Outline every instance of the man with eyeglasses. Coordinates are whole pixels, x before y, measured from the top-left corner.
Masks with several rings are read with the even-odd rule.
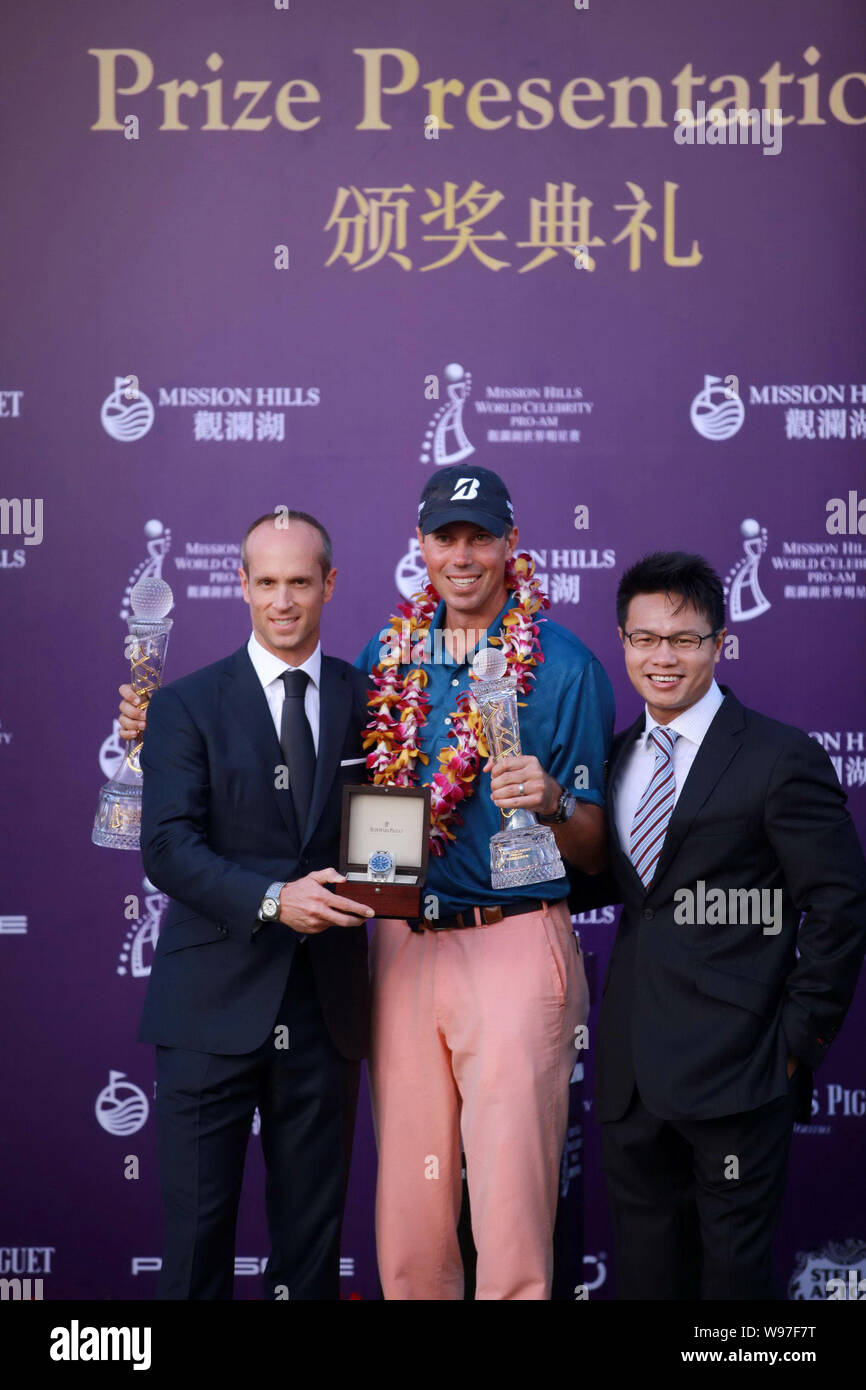
[[[607,900],[624,904],[602,997],[596,1052],[596,1085],[604,1167],[613,1213],[618,1297],[626,1299],[772,1299],[771,1243],[779,1212],[793,1122],[810,1118],[813,1070],[823,1059],[850,1005],[866,944],[866,864],[835,773],[825,751],[804,733],[746,708],[713,678],[726,633],[722,581],[701,557],[678,552],[650,554],[624,574],[617,594],[617,616],[628,676],[646,706],[634,724],[614,740],[609,761],[607,812],[613,885]]]

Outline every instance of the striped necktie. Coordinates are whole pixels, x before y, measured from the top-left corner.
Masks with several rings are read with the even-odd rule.
[[[673,749],[679,733],[660,726],[652,730],[650,738],[655,748],[655,763],[651,777],[638,803],[631,831],[629,853],[637,874],[647,889],[653,879],[674,805],[676,787],[673,762]]]

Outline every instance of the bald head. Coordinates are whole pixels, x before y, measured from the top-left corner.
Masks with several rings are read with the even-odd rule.
[[[302,511],[292,511],[285,507],[278,507],[273,511],[259,517],[248,526],[241,543],[241,565],[248,577],[249,573],[249,538],[261,528],[269,524],[272,530],[284,535],[291,529],[300,526],[313,529],[318,535],[319,554],[318,561],[321,567],[323,577],[327,577],[333,566],[333,556],[331,539],[325,527],[313,516]]]

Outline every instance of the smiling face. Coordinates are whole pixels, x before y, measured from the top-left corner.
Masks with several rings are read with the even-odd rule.
[[[333,569],[324,577],[321,564],[322,540],[316,529],[299,520],[292,520],[285,529],[266,521],[249,534],[245,543],[249,573],[240,570],[243,597],[250,607],[253,631],[262,647],[292,666],[298,666],[312,654],[318,641],[322,606],[331,600],[337,570]]]
[[[446,626],[453,628],[486,628],[504,606],[508,593],[505,580],[505,562],[513,555],[518,537],[517,527],[513,528],[502,537],[496,537],[476,524],[461,521],[451,523],[424,535],[417,531],[421,551],[431,582],[446,604]]]
[[[651,716],[657,723],[664,725],[702,698],[711,686],[725,634],[725,628],[694,650],[675,650],[665,641],[649,652],[633,647],[619,627],[620,638],[623,642],[627,673],[638,694],[645,700]],[[646,631],[665,637],[686,633],[703,636],[712,630],[709,619],[690,603],[679,607],[680,597],[654,593],[634,596],[629,604],[626,622],[626,632]]]

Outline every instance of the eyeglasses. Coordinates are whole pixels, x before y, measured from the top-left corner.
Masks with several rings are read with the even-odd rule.
[[[639,630],[624,634],[633,648],[644,651],[654,650],[658,648],[661,643],[667,641],[673,651],[698,650],[703,642],[716,636],[718,630],[702,635],[687,632],[674,634],[666,638],[651,632]]]

